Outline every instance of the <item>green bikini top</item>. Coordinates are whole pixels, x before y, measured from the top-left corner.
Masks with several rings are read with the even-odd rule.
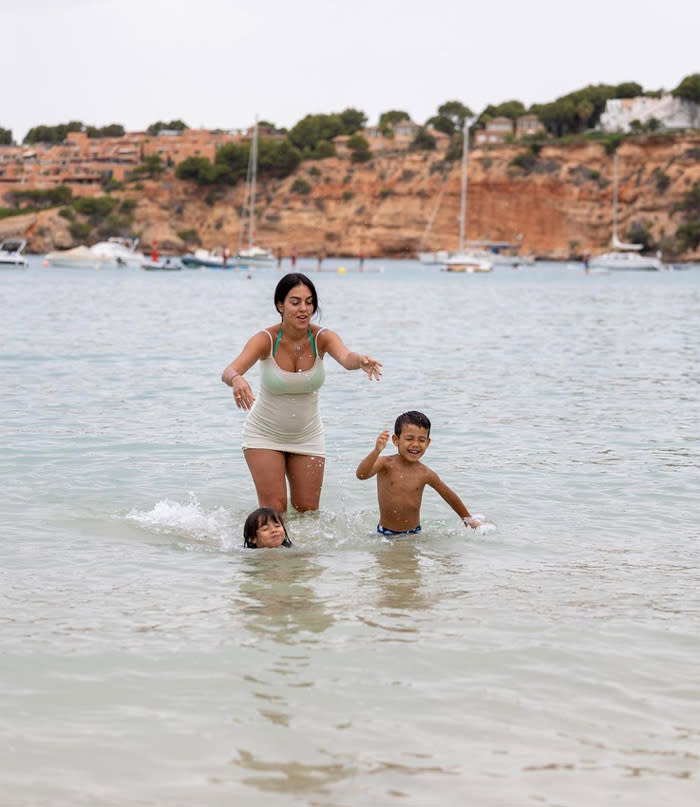
[[[312,332],[310,326],[307,329],[308,334],[314,357],[317,358],[317,351],[315,343]],[[280,341],[282,337],[282,329],[280,326],[272,351],[272,356],[274,357]]]
[[[325,378],[324,363],[318,356],[312,332],[309,327],[308,334],[315,358],[313,366],[309,370],[296,372],[284,370],[278,366],[274,354],[281,338],[281,328],[278,333],[276,343],[272,345],[272,337],[269,331],[262,331],[268,335],[272,349],[271,355],[266,359],[261,361],[261,393],[267,393],[274,396],[286,394],[306,394],[315,392],[323,385]],[[256,402],[256,407],[260,405],[270,406],[264,403],[262,399],[267,396],[263,394]],[[320,334],[323,329],[319,329],[316,335]]]

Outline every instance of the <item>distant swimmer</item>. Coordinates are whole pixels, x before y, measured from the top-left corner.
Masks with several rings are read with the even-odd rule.
[[[392,440],[397,449],[397,455],[386,457],[379,456],[389,442],[390,434],[387,429],[378,436],[374,449],[357,465],[356,476],[360,479],[367,479],[377,475],[377,488],[380,516],[377,532],[389,536],[420,533],[421,529],[420,510],[423,492],[426,485],[432,487],[452,508],[461,518],[465,526],[473,528],[480,526],[480,522],[471,515],[459,496],[446,485],[435,472],[422,463],[421,459],[430,444],[431,423],[427,416],[418,411],[409,411],[402,414],[396,419]]]
[[[284,520],[281,514],[270,508],[262,507],[249,514],[244,524],[244,548],[264,548],[289,547],[293,545],[289,538]]]

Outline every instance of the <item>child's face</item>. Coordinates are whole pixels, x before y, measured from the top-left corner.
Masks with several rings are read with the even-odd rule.
[[[281,546],[285,536],[284,527],[278,522],[270,520],[263,524],[258,524],[256,535],[256,544],[258,548],[272,548]]]
[[[422,427],[411,424],[405,424],[402,429],[400,435],[392,435],[392,441],[397,448],[399,454],[405,459],[412,462],[418,462],[426,451],[430,443],[429,431]]]

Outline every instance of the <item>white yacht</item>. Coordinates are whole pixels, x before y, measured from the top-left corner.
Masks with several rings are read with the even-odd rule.
[[[17,238],[8,238],[0,242],[0,267],[7,268],[28,268],[28,261],[23,253],[27,243],[25,239]]]
[[[71,249],[54,251],[47,254],[45,260],[49,265],[59,267],[67,266],[72,267],[140,267],[145,260],[145,256],[141,253],[136,251],[137,239],[127,239],[114,237],[88,247],[82,245]]]

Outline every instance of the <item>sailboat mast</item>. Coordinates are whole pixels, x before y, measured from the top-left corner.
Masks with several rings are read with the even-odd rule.
[[[614,176],[613,199],[612,224],[612,238],[613,248],[617,245],[618,241],[617,232],[617,218],[618,196],[618,171],[619,167],[617,150],[615,151],[614,158]]]
[[[460,220],[460,231],[459,250],[461,254],[464,250],[465,240],[466,214],[467,180],[468,152],[468,128],[469,122],[465,118],[463,129],[462,175],[461,176],[461,197]]]
[[[250,200],[249,217],[249,249],[253,247],[254,241],[255,217],[256,181],[258,141],[258,120],[256,115],[255,121],[250,159],[251,169]]]

